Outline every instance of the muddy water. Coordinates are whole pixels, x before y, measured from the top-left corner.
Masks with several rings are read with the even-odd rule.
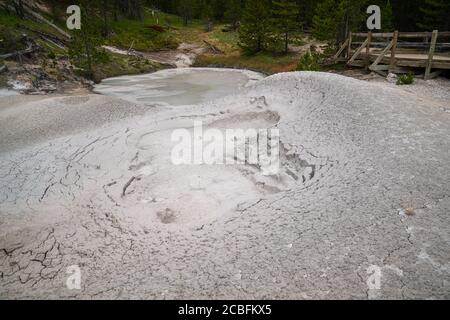
[[[15,95],[18,95],[18,93],[12,90],[10,90],[6,88],[0,88],[0,98],[3,97]]]
[[[262,78],[262,75],[253,72],[237,70],[223,69],[193,68],[175,69],[165,70],[150,74],[112,78],[103,81],[95,87],[94,91],[103,95],[114,96],[131,102],[153,106],[168,106],[191,105],[218,98],[231,94],[236,93],[249,84]]]

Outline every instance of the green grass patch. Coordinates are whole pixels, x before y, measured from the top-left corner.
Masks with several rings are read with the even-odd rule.
[[[414,83],[415,81],[415,77],[414,73],[411,72],[407,74],[403,74],[399,76],[397,81],[397,85],[410,85]]]
[[[236,68],[253,70],[267,74],[274,74],[276,73],[293,71],[296,69],[299,58],[298,54],[279,55],[268,53],[260,53],[253,56],[248,56],[238,53],[231,55],[203,55],[198,58],[195,65],[197,66],[212,67],[217,67]]]
[[[239,36],[238,32],[236,31],[222,32],[223,26],[218,26],[210,33],[209,37],[231,47],[238,48]]]
[[[320,70],[319,59],[319,55],[316,53],[312,52],[309,50],[301,57],[296,69],[298,71],[318,71]]]
[[[110,26],[113,32],[111,36],[105,40],[106,44],[122,48],[128,48],[132,47],[137,50],[142,51],[152,51],[164,49],[173,49],[177,47],[179,42],[177,29],[183,28],[183,32],[189,32],[189,28],[197,28],[198,26],[193,23],[187,27],[182,27],[182,22],[180,18],[176,16],[159,12],[152,14],[152,10],[145,9],[143,21],[126,19],[121,19],[118,21],[111,21]],[[167,30],[164,32],[159,32],[150,27],[154,25],[159,25]]]
[[[33,30],[41,31],[56,37],[60,38],[61,36],[57,31],[47,24],[29,19],[21,19],[16,15],[8,12],[4,10],[0,10],[0,26],[15,28],[16,32],[21,34],[23,33],[32,34],[32,32],[27,30],[21,29],[21,25],[27,27]]]
[[[135,56],[128,56],[117,54],[111,53],[110,57],[108,62],[96,65],[96,68],[94,76],[94,80],[97,82],[103,79],[113,77],[125,75],[147,73],[156,71],[162,69],[162,66],[143,58]]]

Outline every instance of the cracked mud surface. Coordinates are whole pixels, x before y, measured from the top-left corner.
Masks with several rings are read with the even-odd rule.
[[[6,112],[14,112],[12,108],[1,109],[0,186],[0,298],[97,298],[182,299],[187,298],[384,299],[450,299],[450,113],[443,111],[450,107],[439,102],[426,103],[421,97],[396,89],[330,74],[312,73],[291,73],[273,76],[262,80],[238,94],[198,105],[148,109],[127,118],[121,117],[125,109],[140,107],[117,99],[91,95],[80,97],[35,98],[33,104],[22,97],[9,97],[1,103],[15,104],[30,112],[21,134],[16,134]],[[281,135],[281,170],[278,176],[264,177],[256,166],[174,166],[170,164],[171,134],[175,128],[192,128],[194,120],[202,120],[212,128],[278,127]],[[86,120],[82,130],[70,129],[54,137],[33,128],[33,115],[60,103],[59,99],[66,99],[74,109],[68,118],[54,119],[48,126],[69,122],[72,114]],[[79,265],[82,272],[82,291],[66,289],[67,266]],[[366,270],[374,264],[382,269],[381,291],[368,290]],[[108,103],[114,112],[106,114],[93,107]]]

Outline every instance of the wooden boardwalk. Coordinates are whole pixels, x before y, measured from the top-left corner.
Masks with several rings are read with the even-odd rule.
[[[426,80],[436,77],[444,70],[450,70],[450,42],[440,41],[443,39],[450,39],[450,32],[439,32],[436,30],[432,32],[411,33],[409,32],[377,33],[350,33],[349,36],[333,58],[333,62],[345,62],[351,66],[362,67],[386,76],[389,72],[396,73],[405,73],[411,70],[411,68],[421,68],[425,69],[424,77]]]

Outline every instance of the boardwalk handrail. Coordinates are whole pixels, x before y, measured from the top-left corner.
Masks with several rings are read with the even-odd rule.
[[[392,33],[354,33],[350,32],[347,39],[333,58],[333,62],[344,61],[351,66],[364,67],[369,70],[385,75],[389,72],[405,72],[405,67],[412,68],[425,68],[424,79],[430,79],[440,74],[443,69],[450,69],[450,60],[447,55],[436,57],[436,50],[445,49],[450,48],[450,43],[438,42],[438,38],[450,38],[450,32],[441,32],[435,30],[432,32],[402,32],[396,31]],[[402,48],[417,49],[429,49],[425,58],[422,53],[415,53],[411,52],[399,54],[397,51]],[[359,38],[365,38],[364,42],[353,42],[354,37]],[[384,48],[381,52],[375,52],[370,50],[375,47]],[[403,41],[400,39],[415,39],[413,38],[422,39],[422,41]],[[378,38],[387,39],[381,42],[373,41],[374,38]],[[351,48],[356,45],[359,47],[354,52]],[[340,55],[345,55],[345,58],[341,58]],[[434,73],[431,69],[435,69]]]
[[[397,44],[398,48],[409,48],[426,49],[430,47],[430,43],[418,42],[406,42],[402,41]],[[388,42],[371,42],[371,47],[374,48],[384,48],[390,43]],[[436,48],[445,49],[450,49],[450,43],[438,43],[437,45],[436,43]],[[358,41],[356,42],[352,42],[353,45],[361,45],[364,43],[362,42]]]
[[[399,32],[398,35],[399,38],[430,38],[433,36],[433,32]],[[393,31],[389,33],[371,33],[373,39],[374,38],[392,38],[394,35]],[[353,33],[351,34],[355,37],[368,37],[369,33]],[[439,32],[438,37],[450,37],[450,32]]]

